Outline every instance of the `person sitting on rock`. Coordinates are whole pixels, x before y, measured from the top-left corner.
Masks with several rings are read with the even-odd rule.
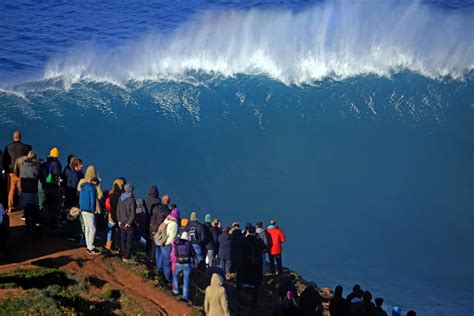
[[[210,285],[206,288],[205,293],[204,308],[206,316],[229,316],[230,312],[228,308],[228,303],[225,288],[222,286],[223,282],[223,278],[221,275],[214,273],[212,275]]]

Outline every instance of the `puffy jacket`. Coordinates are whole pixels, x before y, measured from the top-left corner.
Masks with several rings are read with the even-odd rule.
[[[188,240],[182,239],[177,239],[174,243],[174,254],[176,258],[181,257],[187,257],[194,258],[196,254],[194,249],[192,245]]]
[[[6,172],[9,173],[13,173],[14,171],[14,166],[16,159],[17,159],[22,156],[26,156],[32,148],[31,145],[21,143],[21,142],[17,141],[10,144],[6,146],[4,151],[3,154],[3,166]]]
[[[167,239],[165,243],[165,245],[170,245],[175,238],[176,238],[178,230],[178,226],[175,218],[168,216],[164,221],[163,223],[167,225],[166,227],[167,231]]]
[[[136,210],[136,202],[134,196],[129,193],[122,193],[119,200],[117,207],[117,216],[118,222],[120,222],[123,226],[127,224],[132,226],[135,222]]]
[[[39,166],[38,166],[37,162],[33,160],[28,159],[23,161],[19,168],[20,186],[21,192],[28,193],[38,193],[38,182],[40,174]]]
[[[205,289],[205,299],[204,306],[205,312],[207,316],[229,316],[230,314],[228,307],[228,302],[227,300],[225,288],[222,286],[223,280],[221,276],[217,274],[213,274],[211,278],[211,282],[209,286]]]
[[[266,229],[270,237],[270,254],[273,255],[277,255],[282,253],[282,245],[285,241],[285,236],[283,232],[279,229],[279,227],[274,226],[270,226]]]
[[[81,187],[81,191],[79,197],[79,206],[82,212],[95,213],[96,207],[96,199],[97,193],[96,189],[94,185],[90,183],[84,183]]]

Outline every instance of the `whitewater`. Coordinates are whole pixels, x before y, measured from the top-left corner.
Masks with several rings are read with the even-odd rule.
[[[399,304],[405,312],[412,307],[421,315],[472,315],[474,311],[474,240],[473,229],[474,181],[474,4],[470,1],[318,1],[300,2],[262,1],[211,3],[200,1],[169,3],[165,1],[85,1],[76,3],[51,1],[9,0],[0,3],[0,146],[7,144],[13,129],[21,129],[25,139],[43,157],[53,145],[59,147],[63,157],[72,152],[96,166],[107,187],[116,176],[123,176],[136,185],[141,198],[150,184],[157,184],[184,213],[195,210],[201,215],[209,211],[226,223],[276,219],[289,238],[284,247],[284,263],[321,286],[343,285],[345,296],[355,282],[385,299],[387,309]]]

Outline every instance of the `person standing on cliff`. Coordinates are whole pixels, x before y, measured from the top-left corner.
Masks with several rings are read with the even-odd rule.
[[[125,192],[121,194],[117,207],[117,217],[120,229],[121,229],[121,248],[123,260],[125,262],[130,262],[131,254],[131,249],[135,225],[136,207],[137,209],[136,201],[134,195],[134,186],[131,184],[126,184],[124,188]]]
[[[145,229],[146,247],[148,260],[153,263],[155,262],[155,247],[153,238],[150,235],[150,228],[149,230],[151,220],[153,213],[158,207],[161,203],[159,196],[159,188],[155,185],[149,186],[148,196],[143,199],[143,207],[145,211],[146,216],[145,221]]]
[[[198,216],[196,212],[191,212],[190,219],[186,228],[186,232],[188,233],[189,240],[192,244],[196,254],[197,259],[193,266],[197,267],[200,261],[204,260],[203,249],[203,244],[205,243],[206,239],[205,231],[203,225],[198,220]]]
[[[62,180],[62,167],[59,159],[60,153],[57,147],[53,147],[51,150],[46,162],[41,167],[44,192],[45,196],[44,207],[46,207],[50,231],[55,231],[58,227],[58,222],[62,201],[62,197],[60,185]]]
[[[8,188],[8,202],[7,213],[11,212],[15,206],[15,197],[18,193],[19,185],[19,178],[14,172],[14,166],[16,161],[19,157],[26,156],[32,149],[31,145],[25,144],[21,142],[21,132],[16,130],[13,134],[13,142],[5,147],[2,158],[3,162],[3,167],[5,170],[5,172],[8,176],[9,183]]]
[[[286,239],[284,234],[282,230],[277,226],[275,220],[271,220],[268,227],[267,226],[267,231],[270,237],[270,244],[269,257],[271,273],[275,275],[275,259],[277,264],[277,269],[276,273],[277,275],[282,273],[282,245]]]

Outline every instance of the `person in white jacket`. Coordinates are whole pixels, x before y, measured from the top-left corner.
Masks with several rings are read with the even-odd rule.
[[[172,241],[176,238],[178,231],[177,217],[178,217],[176,210],[173,210],[169,216],[165,220],[162,224],[166,225],[167,237],[166,241],[162,247],[161,245],[161,249],[163,261],[163,272],[166,282],[171,283],[172,281],[171,256],[172,246]]]

